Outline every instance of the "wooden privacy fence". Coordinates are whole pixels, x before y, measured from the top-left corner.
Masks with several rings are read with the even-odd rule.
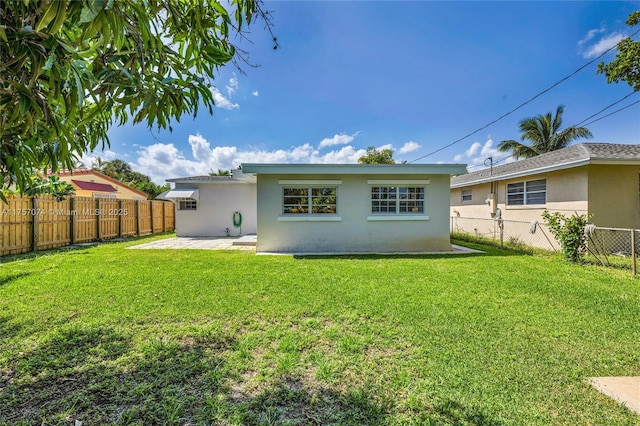
[[[70,197],[60,202],[51,196],[38,197],[16,197],[8,198],[8,203],[0,203],[2,211],[0,217],[0,256],[50,249],[80,243],[105,240],[129,236],[138,236],[175,230],[175,218],[174,203],[165,201],[148,200],[105,199],[86,197]]]

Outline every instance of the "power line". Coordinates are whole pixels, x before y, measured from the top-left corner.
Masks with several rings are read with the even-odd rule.
[[[498,165],[513,157],[513,154],[512,154],[494,161],[493,162],[493,166]],[[467,169],[469,169],[481,167],[486,166],[483,164],[475,164],[477,165],[472,165],[467,167]]]
[[[454,145],[494,124],[525,106],[544,94],[548,92],[562,83],[572,77],[604,56],[618,46],[621,42],[618,43],[603,52],[599,55],[576,70],[549,87],[540,92],[518,106],[494,120],[472,132],[442,147],[416,159],[408,162],[410,164],[430,156]],[[632,37],[639,33],[640,29],[630,35],[628,38]]]
[[[624,110],[636,104],[640,103],[640,100],[638,100],[626,106],[612,112],[606,115],[594,120],[587,123],[585,124],[588,125],[589,125],[615,114]]]
[[[603,119],[609,117],[618,113],[630,107],[640,103],[640,100],[631,103],[608,114],[591,121],[587,122],[587,121],[613,106],[623,101],[632,95],[639,92],[632,92],[615,102],[603,108],[596,113],[591,115],[585,119],[578,123],[569,127],[577,127],[583,124],[587,126]],[[493,162],[494,166],[503,162],[514,156],[513,154],[500,159]],[[468,169],[472,169],[484,166],[483,164],[477,164],[466,167]]]
[[[592,118],[598,115],[604,111],[621,102],[638,92],[635,92],[635,91],[628,94],[622,98],[615,102],[607,106],[578,123],[569,127],[578,127]],[[620,111],[622,110],[617,110]]]

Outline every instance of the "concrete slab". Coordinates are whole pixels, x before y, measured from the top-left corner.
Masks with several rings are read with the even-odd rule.
[[[251,246],[255,247],[257,243],[257,235],[245,235],[234,240],[232,244],[235,246]]]
[[[452,251],[444,252],[368,252],[311,252],[305,253],[283,252],[258,252],[257,255],[277,255],[300,256],[337,256],[360,255],[379,255],[383,256],[406,255],[410,256],[413,255],[450,255],[476,253],[484,253],[481,251],[457,245],[452,245]]]
[[[255,244],[251,245],[247,243],[239,245],[233,245],[240,238],[236,237],[230,237],[226,238],[222,237],[174,237],[128,247],[128,249],[189,249],[212,250],[236,250],[255,251]]]
[[[128,247],[128,249],[190,249],[213,250],[237,250],[256,251],[257,236],[253,234],[239,237],[174,237]],[[452,251],[448,252],[384,253],[278,253],[258,253],[264,255],[341,255],[374,254],[396,255],[400,254],[409,255],[438,254],[450,254],[481,253],[480,251],[456,245],[452,245]]]
[[[631,410],[640,415],[640,376],[632,377],[595,377],[588,380],[594,388],[604,394],[621,403]]]

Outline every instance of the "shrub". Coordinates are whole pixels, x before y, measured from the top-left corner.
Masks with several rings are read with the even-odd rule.
[[[588,223],[589,215],[579,215],[576,213],[570,216],[566,216],[557,212],[551,214],[546,208],[542,215],[551,232],[556,238],[560,244],[564,255],[566,259],[574,263],[581,262],[586,249],[586,237],[584,231],[585,227]]]

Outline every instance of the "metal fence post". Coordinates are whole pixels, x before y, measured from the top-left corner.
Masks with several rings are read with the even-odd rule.
[[[631,229],[631,247],[632,267],[632,275],[636,277],[636,261],[635,240],[635,230]]]

